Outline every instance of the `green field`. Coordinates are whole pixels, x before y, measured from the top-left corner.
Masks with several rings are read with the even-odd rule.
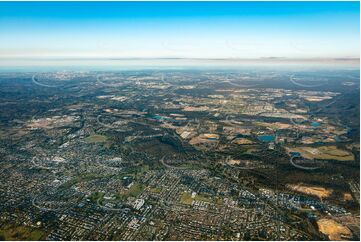
[[[183,192],[180,197],[180,202],[184,204],[188,204],[188,205],[192,204],[193,201],[201,201],[209,203],[213,202],[212,201],[212,199],[208,197],[201,194],[197,194],[194,198],[192,198],[190,193],[188,192]]]
[[[199,194],[197,194],[194,198],[195,201],[201,201],[211,203],[212,201],[212,199],[206,196]]]
[[[66,182],[60,186],[60,189],[67,189],[76,184],[83,181],[88,181],[104,177],[98,174],[88,173],[90,174],[84,174],[80,176],[74,178]]]
[[[103,143],[107,141],[107,137],[103,135],[93,135],[86,137],[85,140],[87,143]]]
[[[161,189],[157,187],[153,188],[150,188],[150,191],[153,193],[161,193]]]
[[[193,198],[192,200],[191,194],[187,192],[183,192],[180,198],[181,203],[190,205],[191,203],[192,205]]]
[[[143,185],[139,184],[140,183],[135,183],[127,190],[121,193],[116,195],[117,197],[117,199],[124,200],[128,198],[129,197],[137,197],[142,193],[144,189]]]
[[[93,202],[97,202],[99,200],[100,200],[99,202],[101,202],[102,198],[103,200],[104,194],[103,192],[95,192],[91,194],[88,198]]]
[[[304,146],[306,147],[289,147],[287,148],[288,152],[298,152],[302,155],[301,156],[307,159],[312,159],[331,160],[350,161],[354,160],[354,157],[352,153],[346,150],[339,149],[335,146],[328,146],[312,147],[308,147]]]
[[[44,240],[46,235],[45,232],[39,229],[26,226],[18,226],[6,225],[6,226],[0,229],[0,240],[13,240],[18,241],[25,240],[29,240],[33,241],[38,240]]]

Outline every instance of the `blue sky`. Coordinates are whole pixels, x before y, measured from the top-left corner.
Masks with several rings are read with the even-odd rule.
[[[254,58],[275,57],[298,58],[359,58],[359,2],[0,2],[0,57],[81,57],[102,58],[106,57],[123,58],[149,58],[170,57],[193,58]]]

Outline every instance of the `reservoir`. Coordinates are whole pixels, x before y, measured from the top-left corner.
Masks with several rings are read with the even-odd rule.
[[[275,136],[273,135],[261,135],[257,137],[260,141],[265,142],[273,142],[275,140]]]

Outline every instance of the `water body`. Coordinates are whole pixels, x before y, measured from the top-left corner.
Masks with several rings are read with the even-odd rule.
[[[311,125],[313,127],[319,127],[321,124],[317,122],[312,122]]]
[[[275,140],[275,136],[273,135],[261,135],[257,137],[260,141],[265,142],[273,142]]]
[[[299,152],[290,152],[290,155],[294,157],[300,157],[301,155],[301,153]]]
[[[217,140],[217,138],[208,138],[208,140],[212,140],[213,141]]]

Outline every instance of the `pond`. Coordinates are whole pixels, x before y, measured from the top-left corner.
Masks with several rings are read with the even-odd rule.
[[[311,125],[313,127],[319,127],[321,124],[317,122],[312,122]]]
[[[261,135],[257,137],[260,141],[265,142],[273,142],[275,140],[275,136],[273,135]]]

